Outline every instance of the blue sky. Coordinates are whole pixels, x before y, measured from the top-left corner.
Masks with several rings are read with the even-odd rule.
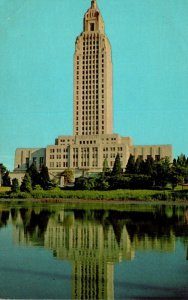
[[[14,154],[16,147],[45,147],[53,142],[58,135],[72,134],[73,113],[73,58],[75,38],[81,33],[83,24],[83,16],[90,5],[90,0],[0,0],[0,106],[1,110],[0,125],[0,159],[9,169],[13,168]],[[113,96],[114,118],[114,132],[123,135],[132,137],[135,145],[142,144],[173,144],[174,156],[184,153],[188,156],[188,20],[187,16],[188,8],[188,0],[98,0],[98,4],[104,19],[106,33],[111,43],[113,63]]]

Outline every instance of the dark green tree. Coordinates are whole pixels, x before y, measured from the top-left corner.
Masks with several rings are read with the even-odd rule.
[[[108,177],[102,176],[98,176],[100,177],[96,178],[95,183],[95,189],[98,190],[108,190],[109,188],[109,182],[107,180]]]
[[[126,173],[129,174],[135,174],[135,158],[131,153],[127,163],[126,168]]]
[[[145,175],[152,176],[154,172],[154,164],[155,166],[154,159],[150,156],[148,156],[144,163],[144,165],[142,167],[142,173]]]
[[[2,176],[4,175],[7,170],[7,169],[1,162],[0,165],[0,172]]]
[[[164,188],[169,181],[170,183],[170,162],[168,157],[164,158],[159,161],[157,161],[155,162],[154,171],[152,175],[153,179],[154,179],[155,185],[156,186]]]
[[[76,178],[75,183],[75,189],[82,190],[94,190],[96,187],[96,179],[94,178],[88,178],[81,176],[83,177]]]
[[[31,192],[32,190],[32,181],[30,176],[28,172],[26,172],[21,185],[20,188],[21,191],[24,192]]]
[[[120,157],[119,153],[117,153],[114,163],[112,171],[112,175],[115,176],[113,175],[118,175],[122,174],[122,170]]]
[[[45,190],[49,189],[49,188],[51,185],[51,183],[49,175],[48,168],[46,166],[42,166],[42,168],[40,174],[40,183],[41,187]]]
[[[182,180],[179,176],[176,169],[176,166],[174,166],[174,162],[170,170],[169,175],[169,181],[171,185],[173,190],[175,189],[175,188]]]
[[[2,177],[3,186],[8,187],[12,186],[11,185],[9,174],[9,173],[7,170]]]
[[[183,154],[179,155],[176,161],[174,158],[172,168],[173,169],[173,173],[178,180],[178,184],[188,183],[188,158]]]
[[[180,154],[182,155],[178,156],[177,161],[177,165],[183,167],[187,167],[188,166],[187,163],[187,159],[185,155],[184,154]]]
[[[143,164],[142,166],[143,160],[142,158],[138,156],[135,163],[135,173],[138,174],[142,174]]]
[[[14,194],[15,193],[19,192],[20,188],[19,187],[19,183],[17,178],[14,178],[12,181],[11,190]]]
[[[9,173],[6,167],[1,163],[0,164],[0,184],[3,186],[8,186],[12,185],[10,184],[10,180]]]
[[[40,175],[35,164],[34,163],[28,168],[27,172],[29,175],[31,179],[32,184],[32,188],[33,188],[37,185],[40,185]]]

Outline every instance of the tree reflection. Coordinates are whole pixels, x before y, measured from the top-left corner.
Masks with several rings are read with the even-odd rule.
[[[147,206],[144,210],[144,206],[127,206],[124,211],[110,210],[96,210],[82,209],[72,210],[56,209],[52,210],[36,208],[11,208],[10,211],[4,209],[0,213],[0,226],[6,226],[8,221],[12,219],[14,240],[16,243],[30,245],[39,245],[51,250],[54,256],[58,259],[71,261],[73,266],[72,275],[72,299],[113,299],[114,296],[113,275],[114,264],[126,260],[133,260],[138,250],[142,250],[146,251],[150,250],[170,252],[175,250],[176,237],[179,237],[182,242],[187,248],[188,224],[187,220],[188,212],[186,207],[166,206]]]
[[[0,228],[6,226],[9,218],[9,211],[0,211]]]

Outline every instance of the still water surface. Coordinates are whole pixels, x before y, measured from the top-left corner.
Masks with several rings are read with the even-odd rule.
[[[79,206],[76,210],[70,206],[56,205],[25,207],[21,205],[12,206],[5,204],[0,206],[0,298],[29,299],[128,299],[169,298],[188,299],[188,207],[182,206],[138,205],[126,205],[122,207],[114,206],[110,209],[92,208],[88,206]]]

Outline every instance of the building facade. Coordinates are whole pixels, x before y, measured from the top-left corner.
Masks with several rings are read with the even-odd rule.
[[[102,171],[104,159],[106,159],[110,168],[112,168],[118,152],[121,158],[122,168],[125,168],[130,154],[145,159],[150,156],[156,159],[167,157],[172,160],[172,145],[156,145],[134,146],[131,137],[123,137],[113,132],[112,87],[112,69],[111,46],[105,33],[103,20],[101,14],[97,5],[96,0],[92,0],[90,7],[84,16],[83,31],[76,39],[75,45],[74,62],[74,110],[73,119],[74,127],[72,136],[59,136],[55,141],[55,145],[50,145],[45,148],[33,149],[16,149],[14,172],[11,175],[12,178],[17,177],[20,181],[29,165],[33,163],[40,169],[43,164],[47,166],[51,177],[55,177],[60,179],[63,171],[68,168],[73,170],[76,177],[88,173],[94,173]]]

